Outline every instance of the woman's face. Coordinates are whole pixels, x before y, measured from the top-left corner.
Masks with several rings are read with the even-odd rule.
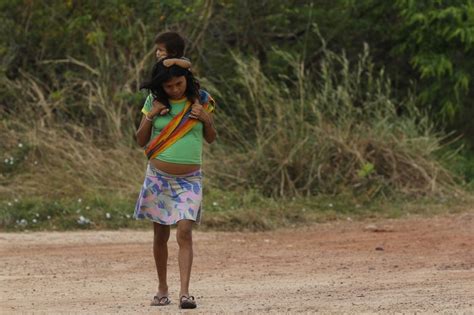
[[[169,80],[164,83],[163,84],[163,89],[170,99],[176,100],[184,97],[187,86],[187,84],[185,76],[181,76],[177,77],[173,77]]]

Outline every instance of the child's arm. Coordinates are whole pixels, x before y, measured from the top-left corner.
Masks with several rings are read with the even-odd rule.
[[[181,58],[169,58],[171,59],[166,59],[163,61],[163,65],[167,67],[169,67],[173,65],[176,65],[180,67],[185,69],[189,69],[191,67],[191,63],[189,60]]]

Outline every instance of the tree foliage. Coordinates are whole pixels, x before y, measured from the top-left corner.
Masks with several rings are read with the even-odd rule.
[[[306,68],[318,69],[324,47],[337,51],[344,51],[349,60],[356,60],[365,42],[369,45],[375,66],[384,69],[392,79],[394,91],[401,98],[415,92],[420,108],[429,109],[441,125],[448,123],[449,128],[468,132],[474,117],[473,84],[474,6],[471,0],[403,0],[389,1],[367,0],[325,0],[257,1],[211,0],[183,1],[176,0],[150,1],[129,0],[81,1],[59,1],[1,0],[0,5],[1,13],[0,48],[2,83],[0,87],[1,102],[0,108],[10,113],[17,112],[26,101],[39,105],[42,99],[55,101],[58,105],[50,110],[65,119],[80,119],[84,124],[109,111],[96,104],[111,101],[118,116],[125,113],[127,105],[140,99],[137,88],[153,59],[153,37],[160,31],[171,28],[180,31],[188,38],[187,55],[193,60],[193,68],[199,76],[218,86],[231,84],[236,68],[232,54],[256,57],[269,77],[290,81],[294,72],[280,57],[279,50],[299,57]],[[84,96],[93,94],[90,85],[101,92],[85,101]],[[88,107],[92,112],[84,110],[84,101]],[[49,114],[39,110],[40,116]],[[474,144],[474,129],[471,137]]]
[[[376,52],[376,60],[381,66],[386,65],[392,78],[396,80],[398,86],[404,89],[414,89],[421,107],[428,107],[437,119],[440,124],[448,123],[451,128],[466,131],[471,127],[463,118],[470,114],[471,120],[474,104],[472,100],[473,90],[473,82],[471,77],[474,69],[474,3],[470,0],[445,0],[427,1],[399,0],[392,2],[385,2],[370,0],[353,2],[354,15],[360,14],[366,26],[367,37],[373,39],[369,42]],[[474,130],[471,130],[471,140],[474,144]]]

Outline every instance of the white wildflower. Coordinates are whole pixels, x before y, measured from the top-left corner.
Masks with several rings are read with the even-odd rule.
[[[31,221],[35,224],[38,222],[36,221],[38,220],[34,219]]]
[[[5,164],[9,163],[9,159],[7,157],[4,161],[4,163],[7,163]]]
[[[19,148],[22,148],[23,146],[22,142],[21,144],[20,142],[18,145]]]
[[[10,202],[8,202],[8,206],[12,206],[13,204]]]
[[[90,222],[91,221],[83,216],[81,216],[80,216],[78,221],[77,219],[77,223],[81,225],[89,224]]]
[[[79,203],[83,202],[82,201],[82,199],[80,198],[76,201]]]
[[[213,202],[212,205],[214,206],[218,206],[218,202]]]
[[[107,219],[110,219],[111,218],[111,214],[107,212],[105,216],[106,216]]]

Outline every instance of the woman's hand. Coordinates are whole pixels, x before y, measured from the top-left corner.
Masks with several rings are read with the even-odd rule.
[[[205,111],[202,105],[197,102],[196,102],[192,105],[191,109],[190,118],[197,119],[203,122],[203,134],[205,139],[208,143],[212,143],[216,138],[216,132],[213,121],[212,114],[209,113]]]
[[[196,102],[192,105],[191,109],[190,118],[197,119],[205,123],[209,123],[209,116],[207,112],[206,112],[201,104],[197,102]]]
[[[169,111],[169,109],[164,105],[158,101],[154,99],[153,103],[152,108],[148,114],[147,116],[151,119],[158,115],[164,115],[168,113]]]

